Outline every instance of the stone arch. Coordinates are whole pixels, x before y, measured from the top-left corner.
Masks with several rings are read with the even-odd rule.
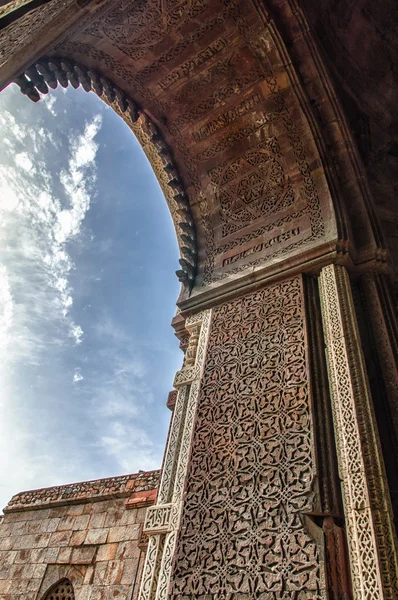
[[[71,582],[68,578],[63,578],[59,580],[49,588],[42,598],[42,600],[75,600],[74,590],[73,586]]]
[[[72,587],[74,594],[78,595],[81,588],[84,582],[84,579],[87,572],[88,566],[86,565],[60,564],[48,564],[37,595],[37,600],[51,600],[50,597],[52,593],[59,584],[66,581],[69,582]]]
[[[175,273],[185,289],[189,291],[193,286],[197,269],[197,249],[195,227],[188,199],[183,183],[176,167],[170,150],[152,119],[136,103],[108,78],[74,61],[60,57],[43,57],[13,81],[20,87],[22,93],[34,102],[40,101],[40,94],[46,94],[59,85],[66,88],[70,85],[74,88],[82,87],[86,92],[92,91],[119,114],[137,137],[155,173],[168,205],[174,225],[181,255],[179,262],[181,268]]]
[[[143,5],[105,2],[96,8],[93,3],[78,22],[73,18],[69,27],[61,26],[45,49],[47,60],[62,60],[81,67],[90,81],[89,72],[112,81],[125,97],[134,97],[135,104],[143,106],[142,119],[150,119],[152,129],[173,151],[173,165],[187,198],[194,231],[195,250],[185,239],[181,246],[182,261],[179,276],[189,289],[196,274],[195,295],[224,282],[261,269],[270,274],[276,271],[275,262],[301,264],[333,253],[336,260],[355,265],[370,260],[383,265],[386,255],[361,162],[318,48],[297,0],[272,0],[265,5],[259,0],[210,3],[206,0],[186,0],[178,3],[178,11],[172,11],[172,4],[152,0]],[[214,168],[244,170],[249,162],[239,148],[288,136],[290,141],[281,148],[282,160],[289,164],[294,153],[296,165],[287,164],[286,175],[295,185],[300,178],[303,185],[290,204],[291,215],[300,213],[294,208],[306,201],[308,217],[296,228],[293,223],[300,218],[287,216],[281,209],[273,223],[268,211],[255,231],[247,232],[252,212],[242,205],[264,193],[264,166],[251,197],[240,202],[240,192],[254,183],[255,175],[230,186],[212,178]],[[200,76],[202,82],[196,94],[192,93],[193,83]],[[51,19],[50,9],[44,6],[41,14]],[[41,56],[43,51],[33,50],[31,56]],[[252,219],[253,230],[262,219]],[[29,21],[36,27],[37,19],[33,15]],[[286,111],[290,111],[290,124],[286,120]],[[284,208],[279,194],[277,206]],[[121,111],[126,121],[129,111]],[[233,144],[237,150],[232,161]],[[284,121],[285,129],[275,122]]]
[[[322,53],[322,45],[317,39],[313,28],[309,25],[308,14],[300,0],[273,0],[262,7],[279,42],[280,46],[284,46],[283,60],[288,71],[293,66],[302,103],[307,105],[306,112],[314,130],[328,175],[329,185],[333,191],[334,205],[341,232],[340,240],[351,240],[350,249],[354,262],[368,261],[370,256],[378,262],[386,262],[386,245],[370,188],[365,166],[359,147],[361,142],[350,127],[349,119],[341,98],[337,92],[333,78]]]

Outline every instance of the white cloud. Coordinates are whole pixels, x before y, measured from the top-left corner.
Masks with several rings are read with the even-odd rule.
[[[83,222],[90,207],[95,182],[97,145],[94,139],[101,127],[101,117],[95,116],[69,136],[68,145],[62,147],[40,119],[31,127],[19,123],[3,103],[0,110],[0,138],[4,142],[0,149],[0,402],[2,412],[0,423],[0,453],[1,457],[0,494],[4,501],[12,490],[32,487],[57,483],[59,456],[50,446],[46,428],[57,419],[57,413],[43,413],[43,405],[29,405],[36,400],[35,391],[24,387],[24,373],[28,372],[32,386],[46,386],[46,369],[51,368],[51,376],[66,386],[62,367],[57,363],[66,346],[73,352],[83,341],[83,327],[73,319],[73,290],[70,279],[75,267],[70,253],[72,244],[85,243]],[[78,368],[69,380],[71,386],[80,387],[83,376]],[[72,476],[78,466],[75,458],[73,462],[64,461],[64,479],[69,468]],[[58,164],[64,164],[62,174],[54,170],[51,153],[58,152]],[[46,105],[53,115],[54,102]],[[62,431],[62,437],[70,434]]]
[[[13,304],[9,280],[7,270],[5,266],[0,264],[0,354],[4,357],[10,342],[10,331],[12,327],[13,317]]]
[[[110,312],[98,319],[98,312],[108,300],[103,284],[94,284],[95,278],[107,281],[110,256],[103,253],[117,250],[119,238],[113,249],[112,237],[101,241],[102,227],[106,236],[112,235],[113,227],[108,227],[104,219],[94,219],[95,243],[85,220],[95,194],[98,133],[101,127],[100,107],[84,105],[82,113],[74,112],[72,119],[65,111],[72,98],[56,92],[58,100],[34,105],[25,100],[27,109],[17,106],[14,119],[12,95],[7,107],[0,105],[0,136],[4,142],[0,150],[0,330],[7,352],[0,351],[0,404],[2,411],[0,422],[0,506],[13,493],[23,489],[159,467],[168,412],[163,408],[164,398],[154,397],[159,387],[159,373],[165,368],[149,361],[156,355],[161,360],[157,340],[137,339],[123,327],[124,314],[115,315],[110,304]],[[99,256],[96,264],[92,265],[86,249],[94,247]],[[60,120],[52,116],[56,112],[65,117],[69,130],[60,130]],[[82,123],[82,114],[93,115]]]
[[[42,95],[42,100],[44,104],[50,113],[55,117],[57,116],[57,112],[54,107],[56,103],[56,96],[50,93],[46,95]]]
[[[154,443],[145,432],[142,427],[136,427],[130,422],[127,424],[119,420],[109,423],[108,431],[109,433],[100,439],[100,447],[109,455],[115,458],[120,465],[122,472],[130,472],[137,469],[150,470],[159,467],[158,457],[156,455],[156,449]]]
[[[6,334],[6,325],[1,321],[0,336],[12,335],[14,342],[8,361],[25,359],[34,362],[38,360],[37,355],[45,342],[39,332],[39,323],[60,321],[59,331],[66,330],[65,334],[77,345],[83,342],[83,328],[70,317],[73,304],[73,290],[69,282],[70,275],[74,267],[68,248],[69,243],[82,233],[82,225],[90,205],[93,186],[95,179],[95,161],[98,148],[95,138],[101,128],[102,118],[98,115],[86,123],[82,132],[70,138],[68,166],[59,175],[61,195],[55,195],[53,190],[57,188],[54,176],[48,169],[41,156],[43,145],[47,143],[45,128],[23,132],[10,113],[5,109],[0,116],[0,131],[8,142],[5,158],[0,165],[0,222],[3,233],[0,243],[1,258],[10,271],[7,288],[9,297],[15,296],[14,306],[7,300],[7,315],[10,315],[10,305],[14,307],[13,330]],[[21,142],[31,150],[18,152]]]
[[[17,166],[21,168],[28,173],[34,170],[33,165],[33,163],[26,152],[22,152],[15,155],[15,162]]]
[[[75,325],[74,322],[71,326],[71,330],[70,333],[71,337],[75,340],[75,344],[78,345],[82,343],[83,339],[83,333],[84,333],[82,329],[79,325]]]
[[[73,378],[73,383],[77,383],[83,380],[84,378],[81,374],[79,369],[75,369],[75,372]]]

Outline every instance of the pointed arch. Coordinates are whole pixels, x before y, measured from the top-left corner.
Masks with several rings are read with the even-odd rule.
[[[75,600],[73,584],[71,582],[68,578],[63,578],[59,580],[48,589],[42,597],[42,600]]]
[[[22,93],[34,102],[40,101],[41,94],[47,94],[52,89],[56,89],[59,83],[64,89],[70,85],[74,88],[82,87],[86,92],[92,91],[119,114],[137,137],[154,171],[164,195],[170,211],[176,233],[181,256],[179,260],[180,268],[176,273],[179,280],[188,291],[192,288],[197,271],[198,256],[195,227],[188,197],[170,151],[159,130],[151,119],[140,106],[111,81],[96,71],[72,60],[59,57],[43,57],[28,68],[13,81],[20,87]]]

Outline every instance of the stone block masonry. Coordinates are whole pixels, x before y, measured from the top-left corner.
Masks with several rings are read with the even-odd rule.
[[[147,507],[155,502],[159,478],[159,470],[129,475],[23,492],[14,496],[4,510],[4,517],[0,519],[0,600],[39,600],[51,586],[61,579],[66,578],[72,583],[76,600],[134,599],[137,593],[145,551],[145,540],[141,534]]]

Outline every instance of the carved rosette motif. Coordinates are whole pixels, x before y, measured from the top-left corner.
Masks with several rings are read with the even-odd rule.
[[[392,600],[398,597],[398,585],[397,578],[398,566],[396,542],[390,500],[375,417],[363,358],[348,274],[344,267],[329,265],[322,270],[319,281],[320,286],[322,313],[326,344],[326,353],[329,375],[339,470],[342,486],[343,500],[347,525],[350,561],[355,599]]]
[[[316,474],[305,340],[305,317],[301,277],[265,289],[214,309],[191,449],[191,455],[170,595],[172,599],[245,600],[318,599],[326,597],[322,542],[316,542],[311,533],[319,528],[305,515],[312,512],[314,504],[313,486]]]
[[[182,368],[177,374],[175,386],[179,390],[165,455],[161,481],[156,505],[148,508],[143,531],[149,536],[149,543],[140,591],[139,600],[162,600],[167,598],[170,581],[171,566],[174,553],[182,506],[182,499],[193,432],[193,427],[199,392],[199,385],[205,359],[210,323],[211,311],[205,311],[186,319],[186,327],[192,339],[192,345],[189,365]]]

